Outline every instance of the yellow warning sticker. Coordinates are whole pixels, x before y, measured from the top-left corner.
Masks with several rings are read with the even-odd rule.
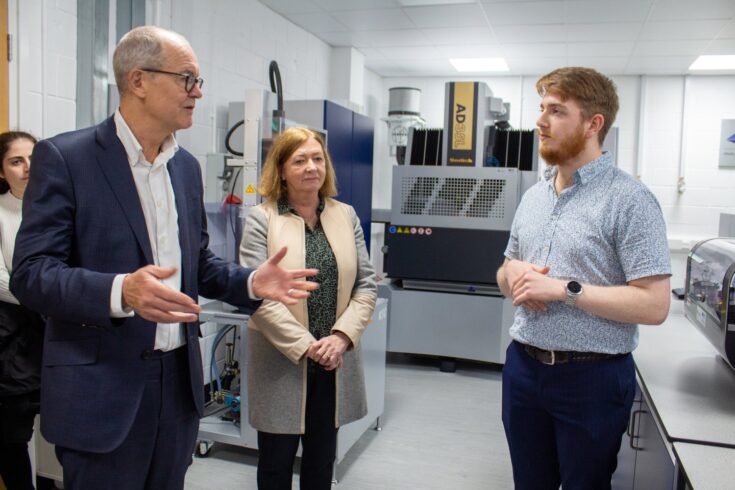
[[[247,194],[254,194],[255,192],[255,191],[254,187],[250,184],[249,184],[246,189],[245,192]]]

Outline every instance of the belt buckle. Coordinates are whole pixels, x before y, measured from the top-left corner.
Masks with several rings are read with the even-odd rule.
[[[550,351],[546,351],[551,353],[551,361],[549,362],[542,360],[540,362],[545,365],[551,366],[555,365],[556,361],[555,355],[555,351],[553,350],[548,350]]]

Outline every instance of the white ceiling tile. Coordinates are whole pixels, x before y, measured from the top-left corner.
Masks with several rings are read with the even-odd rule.
[[[652,0],[627,0],[599,2],[583,0],[570,0],[565,3],[565,19],[567,23],[623,22],[640,21],[644,21],[647,17],[650,6]]]
[[[636,40],[639,32],[643,24],[642,22],[628,22],[624,23],[581,24],[567,25],[567,41],[572,42],[616,41],[623,41]]]
[[[449,70],[454,71],[454,69],[447,59],[427,60],[421,60],[410,58],[398,60],[399,64],[404,67],[409,69],[413,68],[423,70],[433,70],[431,71],[442,70],[446,71]]]
[[[465,45],[443,46],[438,46],[437,48],[442,56],[448,59],[451,58],[472,58],[493,57],[502,56],[501,47],[499,44],[485,44],[483,45]]]
[[[719,19],[731,19],[735,14],[735,1],[731,0],[657,0],[653,6],[650,17],[651,21],[676,20]]]
[[[434,6],[414,7],[404,8],[403,10],[408,17],[412,20],[417,27],[425,28],[434,27],[487,27],[487,22],[479,4],[462,4],[458,5],[448,5]]]
[[[580,66],[592,68],[608,75],[623,74],[625,70],[629,57],[611,57],[589,56],[569,56],[567,60],[568,66]]]
[[[637,43],[633,51],[633,56],[639,57],[654,56],[675,56],[698,55],[702,52],[707,45],[709,41],[695,40],[686,40],[684,41],[641,41]]]
[[[384,60],[385,58],[382,53],[381,49],[375,48],[370,48],[364,47],[357,50],[362,53],[366,60],[370,59],[375,61],[380,60]]]
[[[295,13],[310,13],[323,11],[321,7],[311,0],[260,0],[260,2],[274,11],[285,15]]]
[[[337,12],[333,13],[335,18],[352,30],[359,31],[378,30],[401,29],[409,29],[414,27],[412,21],[405,15],[401,9],[378,9],[374,10],[366,10]]]
[[[382,76],[389,77],[421,77],[444,76],[456,76],[456,71],[447,60],[435,62],[414,62],[411,60],[402,60],[392,65],[379,68],[379,72]]]
[[[686,21],[672,21],[650,22],[645,23],[639,37],[640,40],[677,40],[700,39],[711,39],[727,24],[727,20],[688,20]]]
[[[316,13],[292,14],[288,16],[289,20],[306,30],[314,34],[317,34],[325,32],[339,32],[348,31],[347,27],[338,21],[330,14],[326,12]]]
[[[723,39],[721,40],[715,40],[710,42],[707,46],[700,54],[715,55],[735,55],[735,39]]]
[[[427,6],[433,5],[466,4],[471,4],[476,3],[476,0],[396,0],[404,7]]]
[[[422,30],[426,38],[430,40],[432,45],[450,45],[473,44],[482,44],[497,43],[489,29],[485,28],[431,28]]]
[[[567,65],[566,61],[566,57],[519,57],[517,58],[511,58],[507,59],[511,74],[522,75],[541,75]]]
[[[523,57],[540,58],[546,56],[553,58],[558,57],[562,57],[566,58],[567,54],[567,43],[511,43],[501,45],[501,50],[506,58],[514,58]]]
[[[630,56],[635,45],[633,41],[626,42],[603,42],[581,43],[567,43],[567,52],[568,56],[587,57],[626,57]]]
[[[398,8],[402,5],[396,0],[336,0],[311,0],[315,3],[321,6],[325,10],[331,12],[337,11],[360,10],[391,8]]]
[[[444,59],[444,57],[438,49],[432,46],[420,46],[408,47],[392,46],[379,49],[384,59],[393,60],[406,59],[427,60]]]
[[[494,29],[498,42],[502,43],[525,42],[562,42],[566,40],[567,36],[566,29],[563,24],[551,24],[547,25],[504,25],[495,27]]]
[[[735,54],[735,0],[489,0],[461,1],[451,6],[449,0],[437,1],[435,5],[405,6],[410,0],[260,0],[263,5],[281,14],[279,28],[288,39],[304,33],[287,22],[293,23],[333,46],[352,46],[364,53],[366,67],[383,76],[433,76],[456,77],[456,71],[448,63],[448,58],[505,56],[511,70],[509,75],[539,75],[561,66],[589,66],[608,74],[684,74],[698,54]]]
[[[398,63],[392,60],[376,59],[370,59],[366,58],[365,63],[365,67],[377,73],[382,76],[385,76],[385,72],[388,70],[392,70],[398,67]]]
[[[318,37],[331,46],[350,46],[362,48],[365,47],[373,47],[372,42],[372,37],[369,33],[363,32],[343,31],[345,32],[327,32],[318,34]]]
[[[488,19],[492,25],[525,24],[564,23],[564,3],[561,1],[546,1],[544,2],[533,1],[529,2],[516,2],[482,3]]]
[[[371,40],[370,47],[381,48],[395,46],[430,46],[431,42],[424,35],[421,30],[407,30],[401,29],[399,30],[373,31],[364,33],[369,35]]]
[[[695,56],[651,56],[647,57],[631,57],[625,72],[627,74],[682,74],[687,73],[689,67],[694,60]]]
[[[735,39],[735,19],[727,24],[718,34],[718,39]]]

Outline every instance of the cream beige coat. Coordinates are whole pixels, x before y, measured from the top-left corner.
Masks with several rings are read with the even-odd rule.
[[[272,433],[303,434],[305,425],[306,375],[306,351],[315,340],[309,331],[307,305],[305,300],[289,307],[275,301],[265,301],[250,319],[248,331],[247,388],[250,425],[258,430]],[[368,256],[360,223],[352,207],[331,199],[325,199],[320,221],[335,257],[338,269],[337,320],[331,331],[341,331],[352,340],[353,348],[345,353],[343,366],[337,370],[335,426],[340,426],[365,416],[367,409],[362,362],[359,344],[360,338],[371,317],[377,297],[376,277]],[[246,220],[240,250],[240,261],[243,266],[256,267],[285,245],[289,251],[280,265],[289,268],[305,268],[305,223],[299,216],[291,213],[279,215],[276,203],[270,202],[252,208]]]

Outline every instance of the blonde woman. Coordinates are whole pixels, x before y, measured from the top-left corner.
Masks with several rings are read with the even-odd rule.
[[[321,285],[308,299],[289,306],[267,300],[251,318],[248,333],[248,394],[250,423],[258,432],[259,458],[257,479],[259,489],[291,489],[293,460],[300,441],[303,447],[300,476],[301,489],[330,489],[331,485],[338,427],[365,416],[367,409],[359,340],[373,312],[377,294],[375,273],[369,259],[359,220],[353,208],[332,198],[337,194],[334,169],[323,141],[319,135],[305,128],[289,128],[276,140],[267,157],[258,190],[266,202],[252,209],[246,221],[240,251],[241,265],[249,266],[260,264],[282,247],[288,245],[288,254],[283,260],[285,266],[320,269],[315,279]]]

